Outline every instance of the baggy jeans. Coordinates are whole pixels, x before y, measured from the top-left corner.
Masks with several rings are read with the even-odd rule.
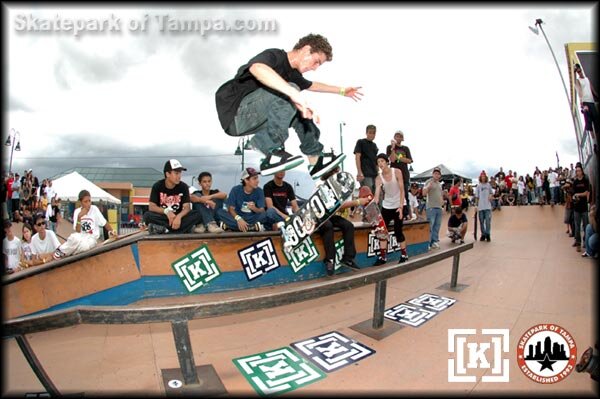
[[[255,135],[249,142],[252,147],[266,155],[275,149],[282,148],[289,136],[289,128],[292,127],[296,132],[300,141],[300,150],[303,154],[313,156],[322,154],[323,146],[319,141],[320,131],[312,119],[302,118],[301,114],[290,100],[285,95],[265,89],[259,88],[243,98],[232,124],[226,131],[230,135],[234,136]],[[294,83],[289,84],[298,89]]]

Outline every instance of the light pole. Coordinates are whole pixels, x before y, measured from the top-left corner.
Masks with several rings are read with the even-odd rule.
[[[535,22],[535,26],[533,27],[529,26],[529,28],[534,34],[539,35],[540,29],[551,53],[559,73],[562,83],[568,104],[569,109],[573,122],[576,135],[578,135],[578,125],[576,117],[574,113],[573,113],[571,100],[569,97],[568,91],[562,72],[560,68],[554,52],[542,27],[543,21],[539,17]]]
[[[10,158],[9,165],[9,173],[13,172],[12,171],[12,167],[13,153],[16,149],[16,151],[20,151],[21,150],[20,145],[20,134],[17,130],[16,132],[12,127],[5,143],[5,146],[11,146]],[[11,135],[12,137],[12,142],[11,139]]]
[[[339,125],[340,131],[340,154],[343,154],[343,126],[347,125],[346,124],[346,123],[342,121]],[[343,172],[344,170],[344,164],[342,160],[341,169]]]
[[[241,169],[243,172],[244,168],[245,164],[244,165],[245,159],[244,160],[245,154],[245,150],[251,149],[249,142],[251,140],[243,138],[242,138],[238,141],[238,145],[235,151],[234,155],[239,156],[241,155],[242,159],[241,160]]]

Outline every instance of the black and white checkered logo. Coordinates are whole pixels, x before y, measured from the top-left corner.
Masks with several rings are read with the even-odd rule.
[[[368,240],[367,257],[372,257],[380,254],[380,241],[373,232],[370,232],[368,236]],[[387,254],[392,253],[400,250],[400,247],[397,241],[396,237],[394,233],[388,233],[388,247]]]
[[[439,312],[444,310],[453,305],[456,301],[456,299],[441,296],[433,294],[425,293],[416,298],[407,301],[408,303],[422,307],[426,309],[435,311]]]
[[[356,341],[351,339],[340,333],[334,331],[302,341],[295,342],[291,344],[298,352],[316,365],[322,370],[326,372],[331,372],[348,365],[352,364],[375,353],[375,351]]]
[[[272,240],[269,238],[238,251],[238,255],[249,282],[279,267],[280,263],[277,257]]]
[[[417,328],[438,314],[438,312],[425,309],[405,303],[402,303],[384,311],[384,317],[395,322],[406,324]]]

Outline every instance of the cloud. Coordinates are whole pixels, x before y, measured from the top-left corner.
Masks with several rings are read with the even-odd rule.
[[[7,111],[12,112],[16,112],[20,111],[29,113],[34,112],[34,109],[26,104],[26,103],[12,95],[9,95],[9,100],[7,103],[7,108],[4,109]]]

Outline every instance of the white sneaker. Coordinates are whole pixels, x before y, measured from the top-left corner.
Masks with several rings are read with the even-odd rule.
[[[218,226],[217,226],[216,222],[212,222],[208,224],[207,229],[209,233],[222,233],[224,230]]]
[[[431,244],[431,248],[434,249],[440,249],[440,246],[438,242],[435,242]]]
[[[204,225],[203,224],[199,224],[197,225],[196,225],[193,231],[195,233],[205,233],[206,231],[206,229]]]

